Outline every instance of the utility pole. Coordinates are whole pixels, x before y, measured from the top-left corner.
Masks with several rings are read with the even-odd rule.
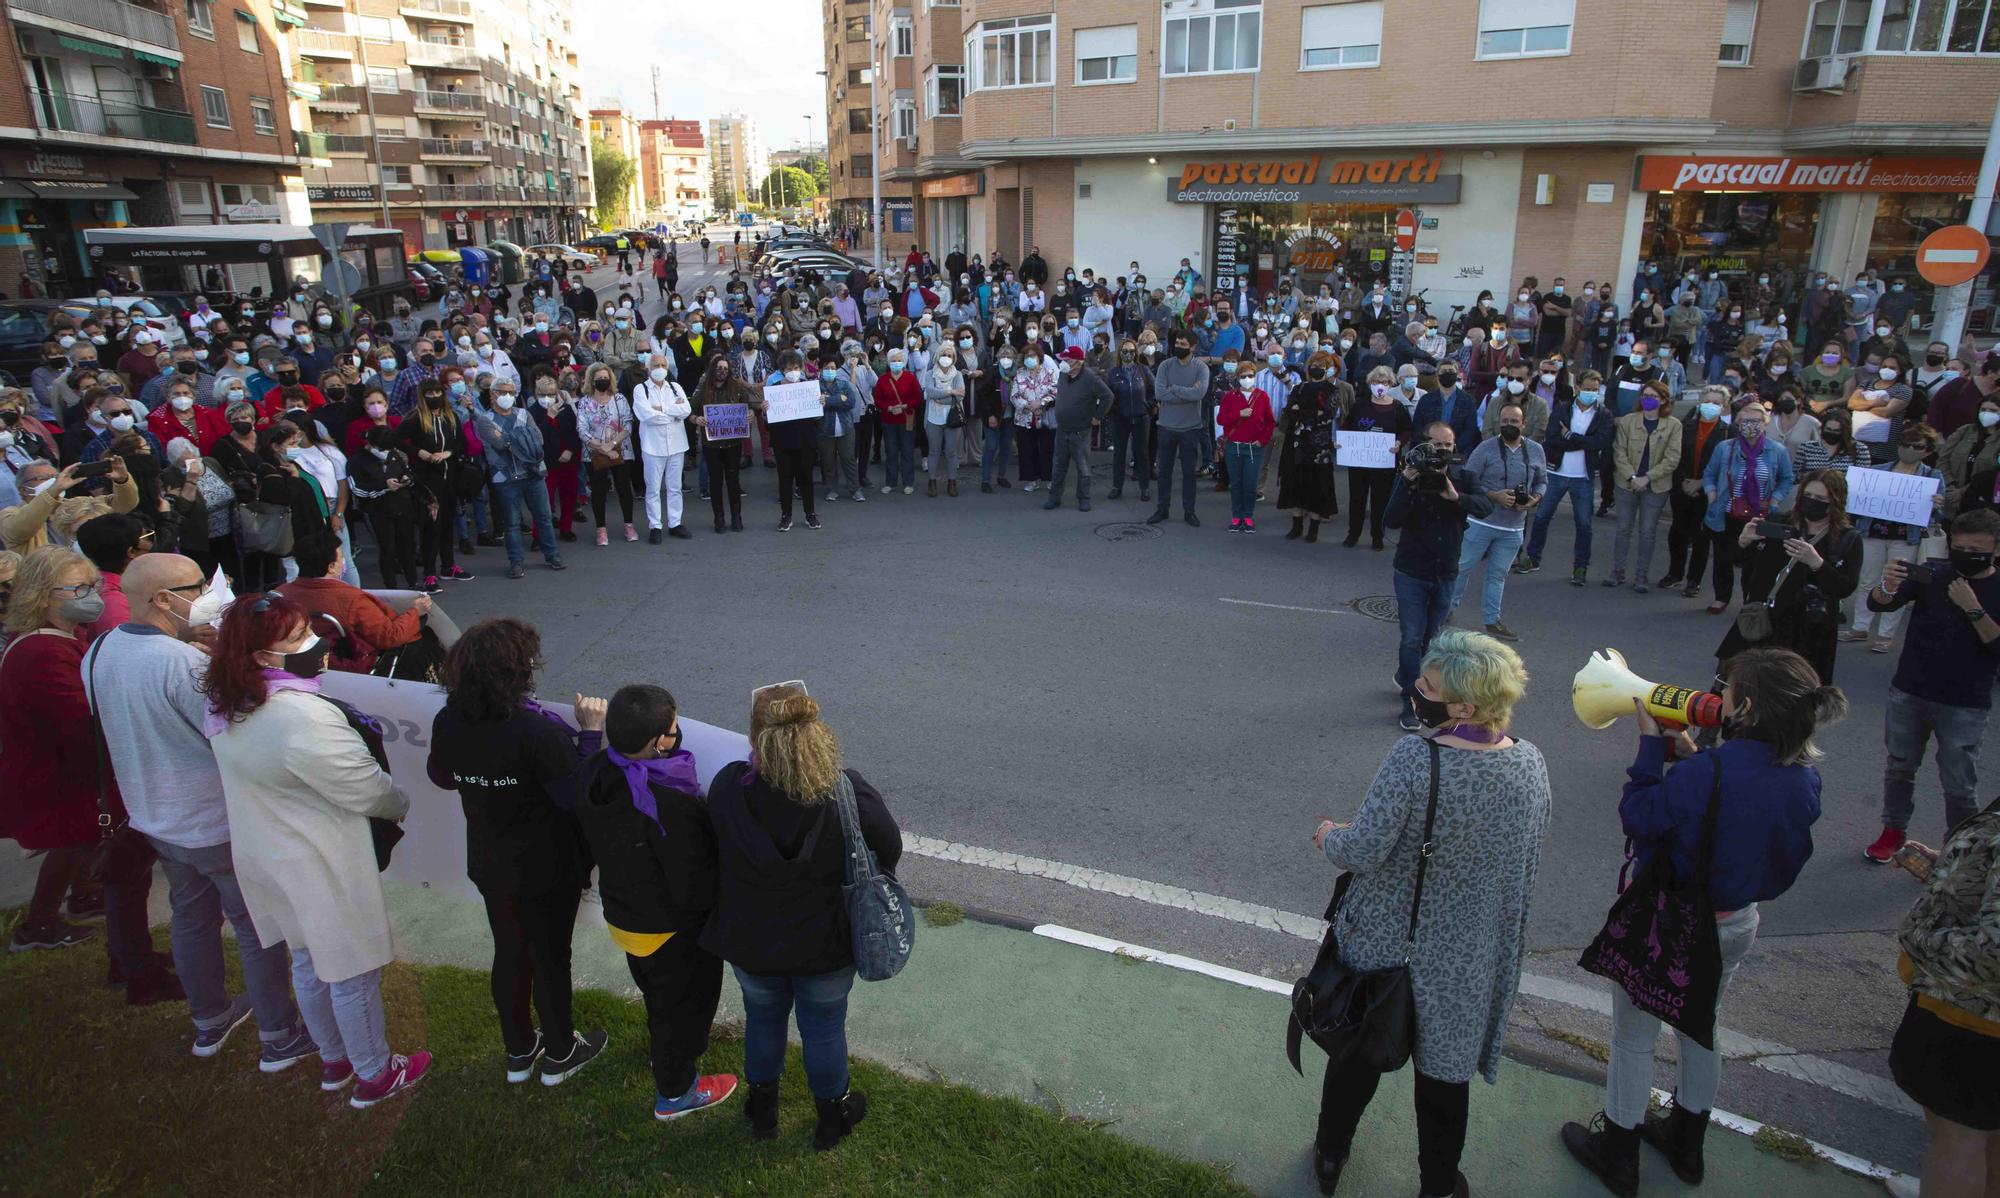
[[[369,84],[368,74],[367,39],[357,34],[356,40],[361,79],[360,85],[368,114],[374,163],[376,167],[373,183],[378,196],[382,227],[392,228],[386,194],[387,186],[382,176],[381,164],[384,162],[372,88]]]
[[[658,121],[661,117],[660,90],[660,68],[655,64],[651,69],[651,79],[654,108],[654,119]]]
[[[873,252],[873,268],[879,273],[883,268],[882,246],[884,234],[881,189],[880,154],[877,99],[877,82],[881,69],[881,55],[871,26],[871,57],[869,75],[869,117],[871,156],[871,228]]]
[[[1966,223],[1984,234],[1988,229],[1995,197],[1996,174],[2000,174],[2000,103],[1996,105]],[[1933,339],[1942,342],[1949,347],[1948,352],[1956,357],[1964,333],[1975,280],[1938,290],[1933,325]]]

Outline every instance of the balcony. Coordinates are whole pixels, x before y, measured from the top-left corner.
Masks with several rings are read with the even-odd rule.
[[[50,27],[63,31],[75,25],[84,25],[117,44],[160,48],[180,56],[180,43],[173,18],[161,12],[116,0],[7,0],[7,6],[16,20],[37,25],[54,22]]]
[[[448,21],[470,25],[474,19],[474,12],[471,0],[399,0],[399,12],[408,19],[428,21]]]
[[[45,92],[29,88],[28,98],[39,128],[47,132],[62,132],[189,145],[198,144],[194,121],[188,113],[101,100],[97,98]]]
[[[321,84],[318,98],[309,101],[312,108],[334,112],[359,112],[364,99],[362,87],[356,84],[335,85]]]
[[[410,66],[420,68],[478,71],[479,67],[479,54],[472,46],[420,41],[405,44],[406,60]]]
[[[483,121],[485,116],[485,100],[479,93],[441,91],[420,89],[414,93],[414,108],[420,114],[479,120]]]
[[[433,159],[485,161],[490,157],[488,144],[485,140],[425,137],[420,139],[420,153],[424,159]]]
[[[355,37],[351,33],[313,28],[295,28],[293,34],[297,50],[305,58],[351,61],[355,58]]]
[[[499,189],[489,184],[435,184],[426,186],[423,193],[425,203],[437,203],[491,202],[499,198]],[[510,192],[514,189],[504,189]]]
[[[369,138],[359,135],[309,132],[294,130],[296,151],[303,157],[324,158],[334,155],[364,155],[368,152]]]

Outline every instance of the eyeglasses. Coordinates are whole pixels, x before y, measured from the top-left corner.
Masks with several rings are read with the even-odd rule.
[[[84,583],[56,586],[50,589],[56,592],[68,595],[73,598],[80,598],[98,592],[101,588],[101,580],[94,580]]]

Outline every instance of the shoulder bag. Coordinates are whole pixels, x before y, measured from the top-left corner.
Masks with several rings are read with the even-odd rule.
[[[253,498],[239,501],[235,508],[236,530],[240,549],[245,552],[264,553],[282,557],[290,556],[293,548],[293,514],[289,505]]]
[[[1361,972],[1342,962],[1335,929],[1336,915],[1354,876],[1350,871],[1339,876],[1325,916],[1329,926],[1311,970],[1294,984],[1287,1034],[1287,1056],[1294,1069],[1302,1073],[1300,1051],[1302,1036],[1308,1036],[1328,1054],[1330,1067],[1349,1061],[1359,1068],[1391,1073],[1409,1060],[1416,1039],[1417,1023],[1409,966],[1413,954],[1427,866],[1434,849],[1433,831],[1438,797],[1441,750],[1435,741],[1426,741],[1430,756],[1430,779],[1424,826],[1402,964]]]
[[[374,717],[344,702],[321,694],[321,698],[339,710],[350,727],[361,739],[380,769],[386,774],[391,772],[386,756],[386,738],[384,726]],[[393,848],[406,835],[399,821],[370,815],[368,822],[372,845],[379,872],[388,868]]]
[[[1675,881],[1669,842],[1661,842],[1650,860],[1615,901],[1601,931],[1580,957],[1579,966],[1618,985],[1638,1010],[1660,1019],[1705,1048],[1713,1048],[1721,972],[1720,949],[1709,879],[1721,793],[1721,762],[1711,753],[1715,774],[1691,878]]]
[[[143,833],[131,827],[128,815],[121,819],[114,815],[109,796],[112,774],[104,734],[96,705],[94,672],[98,649],[105,639],[101,636],[89,652],[86,670],[89,681],[88,706],[97,774],[98,823],[100,839],[93,867],[94,875],[105,884],[130,884],[149,872],[158,856]]]
[[[875,857],[862,836],[853,785],[843,769],[837,775],[834,798],[845,841],[846,861],[843,886],[856,972],[865,981],[887,980],[900,972],[907,962],[913,946],[914,926],[908,894],[893,874],[878,871]]]

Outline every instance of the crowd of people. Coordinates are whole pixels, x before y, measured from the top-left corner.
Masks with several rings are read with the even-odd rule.
[[[1526,279],[1508,303],[1483,293],[1458,332],[1376,280],[1213,287],[1185,258],[1160,280],[963,253],[838,275],[751,266],[683,295],[674,253],[622,264],[603,296],[561,261],[534,260],[524,288],[455,285],[434,317],[341,308],[303,283],[273,300],[197,301],[173,339],[109,306],[78,319],[58,312],[29,386],[0,391],[0,586],[9,638],[0,661],[0,751],[17,786],[0,830],[43,859],[12,948],[68,948],[102,915],[111,978],[134,1004],[186,998],[202,1057],[254,1013],[268,1073],[318,1057],[323,1087],[364,1108],[415,1085],[430,1057],[386,1042],[380,984],[390,929],[377,874],[407,808],[370,717],[318,693],[323,668],[436,680],[448,694],[431,736],[430,781],[463,797],[469,866],[494,934],[493,992],[507,1080],[558,1085],[604,1051],[605,1033],[572,1022],[569,950],[579,899],[593,878],[646,1006],[660,1120],[728,1099],[737,1079],[698,1073],[728,961],[745,999],[747,1112],[756,1136],[773,1137],[787,1012],[795,1011],[819,1118],[815,1146],[834,1145],[866,1111],[847,1083],[843,1014],[852,977],[833,793],[850,786],[867,846],[893,871],[901,839],[881,797],[851,770],[801,684],[760,689],[749,712],[753,754],[700,785],[668,692],[645,684],[576,703],[574,726],[533,700],[540,641],[527,623],[488,620],[446,647],[426,626],[430,600],[481,550],[503,549],[510,577],[580,541],[688,541],[686,490],[707,500],[716,536],[744,531],[745,480],[770,467],[778,530],[819,529],[825,504],[914,497],[920,461],[928,500],[1018,490],[1091,511],[1093,454],[1111,453],[1108,504],[1134,489],[1151,525],[1170,519],[1178,465],[1181,520],[1195,528],[1201,486],[1229,493],[1229,530],[1251,535],[1272,488],[1290,540],[1315,544],[1347,494],[1344,548],[1388,549],[1399,617],[1399,740],[1354,819],[1315,834],[1328,860],[1356,874],[1333,926],[1358,969],[1407,956],[1422,1033],[1415,1056],[1424,1194],[1454,1192],[1471,1076],[1497,1068],[1549,809],[1541,754],[1506,731],[1527,679],[1502,612],[1510,578],[1539,572],[1558,506],[1571,504],[1573,587],[1590,584],[1595,521],[1616,518],[1605,587],[1700,597],[1706,574],[1717,631],[1723,735],[1704,748],[1647,724],[1621,810],[1640,863],[1662,854],[1681,878],[1707,871],[1720,947],[1717,997],[1755,938],[1758,914],[1804,867],[1819,806],[1814,731],[1845,711],[1833,674],[1841,643],[1901,652],[1888,702],[1881,835],[1864,853],[1930,877],[1903,936],[1912,1001],[1892,1064],[1931,1116],[1936,1170],[1971,1175],[2000,1116],[1988,1061],[2000,1030],[1991,959],[1964,941],[1996,932],[1980,903],[2000,825],[1976,806],[1976,764],[2000,648],[2000,358],[1906,344],[1915,312],[1897,281],[1817,279],[1800,294],[1644,269],[1629,288]],[[1697,1179],[1715,1055],[1683,1030],[1676,1104],[1664,1121],[1644,1115],[1656,1018],[1618,1005],[1604,1114],[1561,1139],[1618,1194],[1633,1193],[1640,1139]],[[1380,1073],[1334,1065],[1327,1077],[1314,1164],[1329,1194]],[[1932,520],[1905,524],[1848,512],[1854,470],[1885,470],[1939,481]],[[1907,840],[1917,769],[1934,738],[1950,836],[1939,853]],[[153,953],[143,913],[156,860],[174,909],[172,957]],[[771,421],[768,390],[814,384],[820,412]],[[219,927],[236,927],[245,994],[227,994]],[[1481,632],[1446,631],[1476,572]],[[1356,434],[1388,434],[1391,459],[1343,457]],[[400,609],[361,588],[364,558],[383,589],[422,592]]]

